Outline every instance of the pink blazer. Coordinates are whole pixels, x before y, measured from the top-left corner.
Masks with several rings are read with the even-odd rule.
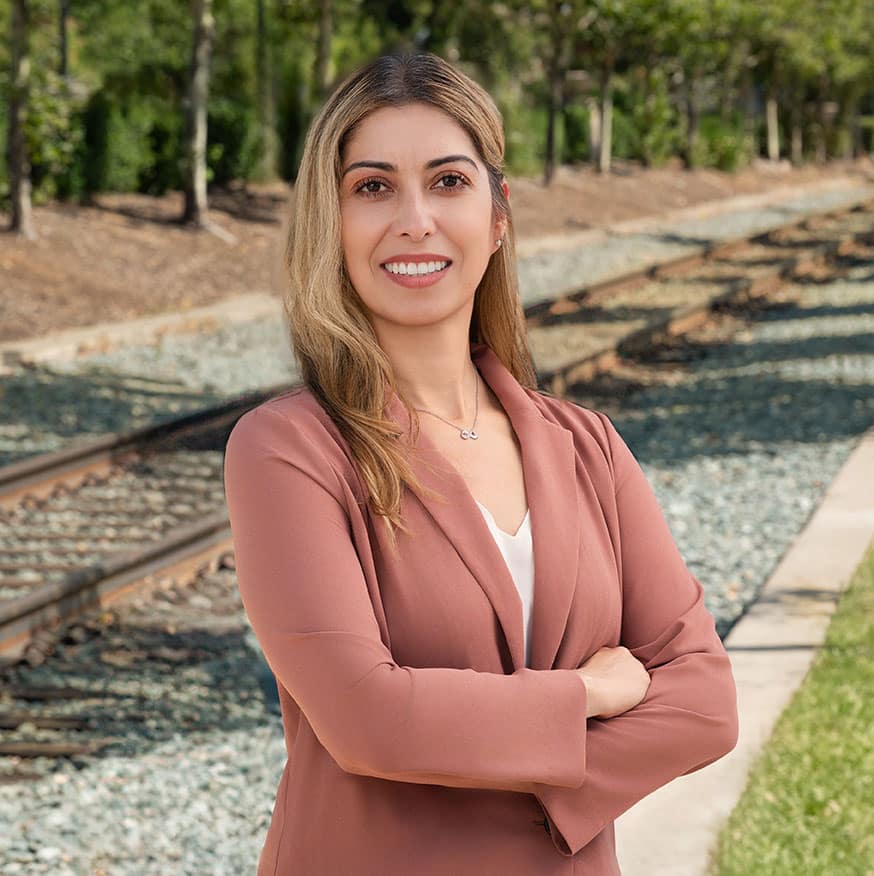
[[[524,665],[522,603],[503,557],[462,477],[422,433],[416,471],[426,485],[444,492],[447,504],[404,490],[403,505],[413,536],[401,534],[397,559],[364,502],[365,487],[338,430],[309,390],[301,387],[269,400],[240,417],[227,442],[224,474],[239,586],[248,616],[278,685],[288,755],[258,868],[259,876],[601,876],[618,875],[613,821],[658,786],[710,764],[735,748],[738,731],[736,691],[730,662],[703,601],[703,587],[686,567],[639,463],[605,414],[522,387],[488,345],[472,344],[472,359],[506,411],[520,440],[533,540],[535,575],[531,668]],[[586,687],[574,670],[601,646],[628,646],[652,676],[642,703],[612,719],[586,719]],[[409,425],[400,401],[393,393],[385,411],[401,426]]]

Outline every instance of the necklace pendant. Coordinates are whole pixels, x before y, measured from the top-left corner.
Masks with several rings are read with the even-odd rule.
[[[477,439],[478,435],[476,431],[474,430],[470,430],[469,433],[469,437],[473,439]]]
[[[471,433],[466,429],[462,430],[461,429],[460,435],[462,439],[467,439],[471,437]]]

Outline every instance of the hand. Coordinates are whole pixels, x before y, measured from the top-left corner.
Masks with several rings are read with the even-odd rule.
[[[651,676],[642,663],[624,646],[601,648],[576,670],[586,684],[587,689],[588,717],[610,718],[631,709],[644,699],[651,681]]]

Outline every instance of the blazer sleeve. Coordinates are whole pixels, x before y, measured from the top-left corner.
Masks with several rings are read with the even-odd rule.
[[[323,747],[345,772],[391,780],[532,793],[547,785],[578,789],[585,776],[586,686],[575,670],[538,671],[524,667],[509,675],[454,668],[415,668],[398,665],[381,637],[352,535],[341,476],[333,470],[317,443],[298,422],[268,407],[259,406],[240,417],[227,440],[224,464],[224,486],[235,551],[237,579],[244,607],[271,670],[297,703]]]
[[[686,567],[651,488],[639,464],[607,416],[597,411],[604,423],[612,456],[621,561],[622,605],[621,644],[643,663],[652,679],[644,700],[632,709],[608,719],[589,718],[587,731],[585,780],[579,789],[546,788],[535,794],[546,812],[546,822],[555,847],[566,856],[576,853],[622,813],[651,792],[675,778],[703,768],[733,750],[738,740],[738,722],[736,690],[729,658],[715,628],[714,619],[704,605],[702,584]]]

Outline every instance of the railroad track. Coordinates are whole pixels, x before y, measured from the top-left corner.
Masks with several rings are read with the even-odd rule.
[[[214,579],[234,570],[221,476],[224,443],[241,413],[291,386],[283,383],[218,406],[123,435],[113,435],[59,452],[32,457],[0,469],[0,651],[10,666],[21,660],[34,665],[46,660],[59,643],[73,650],[113,633],[99,618],[113,615],[108,607],[126,595],[161,601],[161,593],[174,592],[174,606],[202,587],[215,588]],[[859,244],[874,242],[873,202],[807,219],[771,232],[721,244],[707,251],[598,284],[528,308],[529,338],[543,387],[562,394],[569,384],[615,369],[625,357],[644,357],[712,317],[718,309],[748,304],[804,272],[827,269],[830,262]],[[100,698],[100,688],[59,683],[54,688],[28,692],[11,687],[0,696],[0,730],[14,731],[15,738],[0,742],[0,754],[15,759],[65,757],[91,753],[121,740],[110,717],[119,715],[124,727],[149,710],[135,697],[120,708],[113,696]],[[158,646],[156,660],[183,663],[194,653],[180,644]],[[222,577],[222,600],[233,602],[234,588]],[[104,656],[99,658],[103,670],[114,664]]]

